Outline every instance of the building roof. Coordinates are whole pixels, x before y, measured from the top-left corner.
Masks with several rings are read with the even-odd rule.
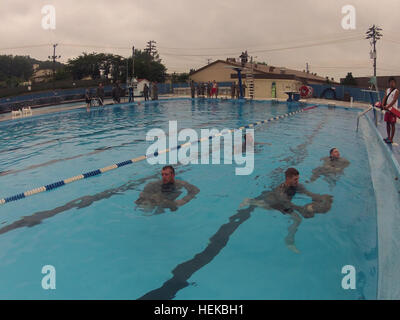
[[[279,67],[262,64],[254,63],[252,64],[248,62],[245,66],[244,72],[253,70],[253,72],[257,74],[257,73],[262,74],[265,76],[269,75],[272,78],[281,78],[277,75],[287,75],[291,76],[290,78],[296,77],[300,80],[306,80],[320,82],[326,82],[326,78],[310,73],[305,72],[287,68],[283,67]],[[235,67],[242,67],[241,63],[231,61],[217,60],[193,72],[190,76],[191,76],[197,73],[218,63],[223,63],[230,66]],[[287,77],[282,77],[283,78]]]

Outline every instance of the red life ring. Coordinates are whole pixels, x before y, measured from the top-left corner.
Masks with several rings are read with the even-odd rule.
[[[300,93],[301,97],[307,97],[309,93],[309,88],[306,86],[302,86],[300,89]]]
[[[313,91],[312,87],[310,87],[305,85],[300,88],[300,96],[303,98],[308,98],[312,96]]]

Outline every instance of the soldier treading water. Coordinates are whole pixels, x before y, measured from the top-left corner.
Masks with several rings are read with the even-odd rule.
[[[330,195],[325,195],[315,194],[307,190],[303,185],[299,184],[299,172],[294,168],[289,168],[285,173],[286,181],[271,191],[265,191],[259,196],[253,199],[246,198],[241,204],[240,207],[249,206],[254,206],[263,208],[269,210],[277,210],[284,214],[290,215],[294,223],[289,228],[289,232],[285,240],[285,242],[288,248],[296,253],[300,252],[295,245],[294,238],[296,231],[302,220],[301,215],[305,218],[312,218],[316,214],[327,213],[330,209],[334,198]],[[303,194],[311,198],[312,202],[303,206],[299,206],[293,203],[292,202],[292,198],[297,194]]]
[[[324,162],[322,166],[316,168],[311,172],[313,173],[310,179],[310,182],[314,182],[316,180],[323,175],[325,181],[332,187],[336,184],[338,177],[344,173],[344,169],[350,165],[349,161],[341,156],[339,150],[336,148],[332,148],[330,151],[330,156],[320,159]]]
[[[200,191],[198,188],[184,181],[175,180],[175,169],[171,166],[165,166],[162,170],[162,180],[148,183],[135,202],[142,211],[149,212],[154,212],[154,214],[159,214],[164,213],[165,209],[169,209],[172,211],[176,211],[180,207],[192,200]],[[182,199],[178,199],[182,192],[183,188],[187,190],[187,194]]]

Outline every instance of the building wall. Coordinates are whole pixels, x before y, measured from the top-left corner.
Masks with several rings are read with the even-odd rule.
[[[295,91],[299,92],[300,87],[303,86],[301,82],[296,80],[278,79],[254,79],[255,87],[255,98],[262,99],[272,99],[272,85],[274,81],[276,85],[276,97],[279,99],[287,99],[288,95],[284,93],[287,91]],[[249,84],[245,82],[247,87],[246,92],[246,97],[249,97]]]
[[[190,79],[194,81],[195,82],[206,82],[215,80],[217,82],[231,82],[234,80],[232,79],[231,78],[231,74],[235,72],[235,71],[228,67],[228,65],[224,63],[220,62],[217,63],[206,68],[190,76]]]

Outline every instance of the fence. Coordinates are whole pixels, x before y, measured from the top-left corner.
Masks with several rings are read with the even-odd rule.
[[[73,89],[59,89],[52,91],[34,93],[11,97],[0,98],[0,113],[9,112],[15,109],[19,109],[25,106],[32,106],[30,107],[53,105],[84,100],[85,92],[86,88],[75,88]],[[351,96],[355,101],[365,102],[370,103],[370,94],[361,88],[339,85],[321,84],[312,84],[310,85],[314,90],[313,98],[322,98],[342,100],[350,100]],[[174,94],[190,96],[190,87],[189,83],[159,83],[157,85],[159,94]],[[232,82],[218,82],[220,96],[230,96]],[[106,85],[104,88],[106,97],[111,97],[112,85]],[[96,96],[96,88],[90,88],[91,96]],[[126,84],[122,83],[121,86],[126,92]],[[384,92],[380,91],[381,98],[384,96]],[[377,99],[376,94],[373,98]],[[92,82],[97,85],[98,82]]]
[[[336,85],[322,84],[324,85],[311,84],[310,86],[314,89],[314,93],[313,98],[321,98],[334,99],[341,100],[345,100],[349,101],[352,96],[354,101],[365,102],[370,102],[370,93],[363,91],[367,89],[341,85]],[[384,95],[384,91],[380,91],[381,99]],[[376,93],[373,98],[377,99]]]

